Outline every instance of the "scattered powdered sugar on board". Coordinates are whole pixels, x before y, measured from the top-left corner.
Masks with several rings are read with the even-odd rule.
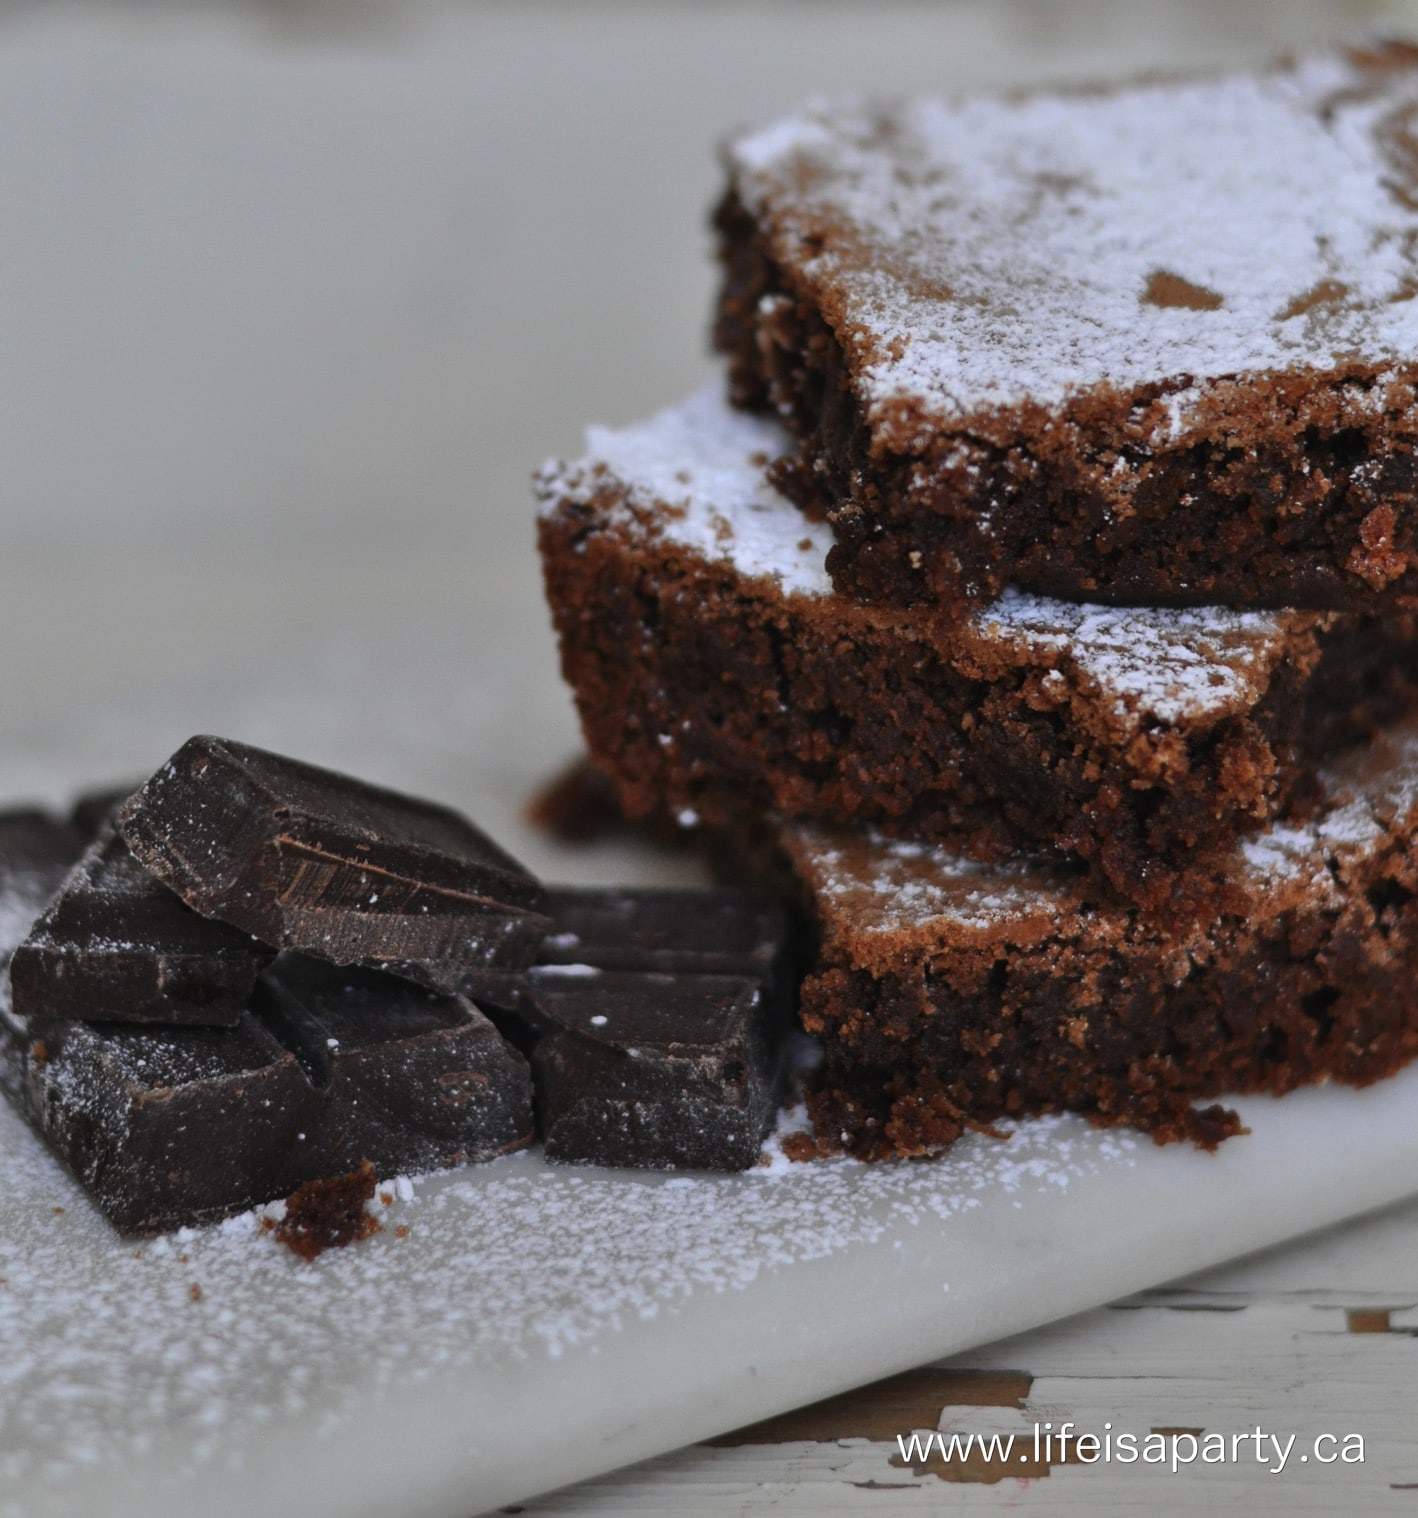
[[[870,408],[908,398],[945,424],[1027,402],[1053,406],[1094,386],[1169,383],[1187,390],[1174,408],[1159,408],[1165,428],[1180,434],[1205,381],[1296,367],[1411,365],[1418,343],[1415,174],[1407,123],[1418,97],[1418,67],[1400,50],[1372,69],[1337,47],[1257,74],[1142,81],[1114,89],[1043,91],[979,98],[814,102],[803,113],[744,135],[728,149],[737,192],[809,283],[842,302],[832,321],[861,366],[856,387]]]
[[[554,1358],[600,1343],[627,1324],[681,1308],[699,1294],[747,1290],[760,1275],[875,1243],[902,1227],[959,1230],[987,1194],[1053,1195],[1079,1177],[1130,1165],[1137,1139],[1059,1117],[1022,1124],[1007,1143],[968,1136],[940,1161],[871,1166],[846,1159],[787,1164],[773,1141],[764,1167],[735,1176],[619,1174],[546,1165],[535,1152],[423,1179],[384,1182],[380,1235],[305,1265],[272,1243],[257,1210],[215,1226],[136,1243],[113,1236],[13,1111],[0,1101],[0,1515],[10,1518],[4,1493],[36,1478],[55,1484],[87,1466],[140,1459],[158,1431],[181,1433],[182,1459],[195,1467],[222,1462],[245,1433],[282,1420],[318,1417],[327,1424],[355,1404],[449,1367],[485,1366],[491,1379],[505,1361]]]
[[[824,564],[833,538],[827,525],[811,521],[764,480],[765,464],[788,449],[787,436],[776,423],[733,410],[716,387],[707,387],[680,403],[626,429],[590,428],[584,457],[571,465],[547,464],[538,476],[538,491],[547,512],[562,502],[607,501],[610,518],[626,529],[684,549],[711,565],[723,564],[742,576],[775,580],[787,596],[818,597],[834,594]],[[1119,716],[1163,722],[1226,712],[1258,699],[1283,648],[1286,629],[1316,620],[1304,614],[1217,608],[1122,608],[1064,602],[1012,590],[972,616],[972,636],[999,645],[1021,662],[1070,662],[1080,675],[1111,697]]]

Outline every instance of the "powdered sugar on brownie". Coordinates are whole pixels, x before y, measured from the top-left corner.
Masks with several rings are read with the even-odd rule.
[[[875,421],[880,406],[905,400],[944,425],[1031,402],[1049,408],[1096,387],[1157,384],[1185,397],[1157,404],[1157,428],[1183,434],[1209,382],[1265,371],[1411,365],[1418,343],[1418,180],[1408,123],[1418,104],[1418,53],[1395,45],[1368,52],[1332,49],[1259,74],[1139,82],[1113,90],[1040,92],[993,98],[821,104],[733,142],[728,155],[737,191],[770,239],[776,258],[815,291],[848,355],[860,397]]]
[[[873,832],[831,828],[807,822],[786,825],[783,837],[795,867],[808,886],[827,932],[837,918],[851,918],[857,933],[900,933],[947,922],[954,932],[986,934],[1048,913],[1050,919],[1078,903],[1064,877],[1036,860],[1018,859],[989,864],[969,859],[947,845],[932,845],[883,837]]]
[[[647,529],[712,561],[724,560],[742,575],[775,579],[789,595],[828,595],[833,592],[824,564],[833,540],[829,529],[802,516],[764,479],[765,466],[786,449],[786,437],[775,423],[731,409],[713,386],[704,388],[677,406],[667,408],[641,424],[621,429],[593,426],[586,431],[586,455],[574,465],[547,464],[538,475],[538,492],[549,511],[561,500],[591,501],[611,486],[623,497],[623,513]]]
[[[774,422],[735,410],[711,387],[637,425],[622,429],[590,428],[584,457],[571,465],[549,464],[538,475],[538,492],[547,512],[564,502],[599,504],[607,521],[682,547],[712,564],[723,564],[742,576],[774,581],[787,596],[829,596],[834,593],[824,563],[833,538],[829,527],[809,520],[764,480],[765,465],[790,449],[786,435]],[[964,636],[1016,662],[1067,669],[1111,698],[1118,718],[1139,724],[1212,718],[1251,705],[1263,691],[1290,631],[1315,623],[1313,615],[1285,612],[1238,612],[1223,608],[1120,608],[1068,603],[1008,589],[995,604],[971,614]]]

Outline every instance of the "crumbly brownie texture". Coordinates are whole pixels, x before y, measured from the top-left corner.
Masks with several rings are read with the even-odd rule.
[[[375,1168],[367,1159],[349,1174],[306,1182],[286,1199],[282,1216],[271,1224],[272,1235],[306,1263],[332,1248],[346,1247],[381,1231],[381,1226],[369,1209],[377,1184]]]
[[[967,99],[830,104],[739,137],[726,151],[730,188],[717,216],[726,273],[716,328],[738,404],[778,410],[802,441],[780,476],[804,503],[828,510],[839,541],[828,564],[840,588],[897,603],[987,601],[1007,582],[1045,593],[1120,603],[1371,609],[1418,595],[1418,504],[1415,499],[1418,296],[1418,49],[1395,45],[1325,51],[1257,73]]]
[[[1239,899],[1234,911],[1202,927],[1170,932],[1122,908],[1091,905],[1073,880],[1026,860],[984,867],[942,848],[790,824],[781,841],[816,916],[821,938],[818,964],[801,991],[803,1024],[823,1040],[825,1055],[810,1102],[819,1139],[870,1158],[931,1153],[970,1129],[1024,1114],[1072,1109],[1102,1124],[1135,1125],[1162,1141],[1186,1138],[1208,1147],[1240,1129],[1234,1112],[1192,1104],[1229,1093],[1271,1091],[1332,1079],[1363,1086],[1418,1055],[1418,723],[1411,719],[1325,776],[1328,801],[1304,825],[1278,825],[1246,841],[1232,861]]]
[[[704,393],[634,429],[591,429],[587,458],[540,474],[542,556],[563,659],[595,762],[616,779],[626,811],[722,825],[757,807],[795,816],[886,823],[893,831],[953,840],[981,858],[1046,844],[1086,860],[1116,893],[1143,906],[1183,911],[1208,905],[1217,879],[1203,867],[1292,798],[1311,757],[1412,701],[1418,644],[1411,621],[1209,609],[1120,610],[1058,602],[1013,592],[961,622],[862,604],[834,593],[823,565],[831,536],[764,483],[763,464],[785,446],[781,429]]]

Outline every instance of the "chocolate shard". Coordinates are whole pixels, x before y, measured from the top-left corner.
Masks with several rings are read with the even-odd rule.
[[[312,1089],[297,1059],[249,1012],[235,1028],[166,1027],[33,1019],[15,1053],[21,1110],[114,1226],[124,1234],[141,1234],[206,1222],[291,1191],[310,1175],[310,1156],[301,1141],[310,1116]]]
[[[397,979],[285,957],[263,977],[252,1005],[234,1028],[136,1026],[32,1018],[7,1049],[22,1110],[118,1230],[135,1235],[209,1221],[288,1194],[307,1181],[349,1172],[367,1159],[382,1174],[436,1168],[518,1147],[531,1140],[530,1086],[525,1065],[475,1009],[463,1002],[433,997]]]
[[[789,979],[798,946],[796,929],[781,905],[770,897],[734,888],[549,887],[544,905],[553,925],[537,952],[536,966],[583,965],[602,970],[680,974],[741,975],[763,979],[776,989]],[[515,1010],[528,985],[525,973],[484,973],[466,979],[465,992],[485,1005]]]
[[[374,1159],[383,1171],[423,1169],[485,1159],[525,1146],[534,1138],[530,1076],[525,1060],[506,1042],[489,1019],[465,998],[435,994],[395,976],[358,967],[334,967],[307,956],[284,955],[262,979],[254,1006],[269,1028],[298,1056],[322,1102],[306,1131],[306,1144],[331,1157],[315,1175],[351,1168],[363,1155]]]
[[[538,965],[585,963],[601,969],[694,974],[772,975],[780,968],[791,944],[788,920],[781,906],[771,899],[736,889],[590,888],[559,887],[548,890],[547,909],[555,925],[538,952]]]
[[[198,915],[142,868],[107,821],[13,956],[11,971],[13,1009],[19,1016],[139,1023],[235,1025],[240,1019],[258,975],[275,952],[234,928]]]
[[[0,1045],[24,1035],[24,1024],[14,1015],[11,1005],[9,966],[14,951],[60,885],[83,848],[84,840],[70,825],[36,809],[13,809],[0,812]],[[0,1056],[0,1087],[4,1086],[5,1060]]]
[[[445,990],[469,967],[514,968],[530,962],[548,925],[541,913],[542,891],[534,877],[455,811],[240,743],[198,736],[184,745],[118,812],[118,829],[139,861],[197,912],[231,924],[273,946],[312,954],[338,964],[399,968]]]
[[[784,1005],[763,980],[741,976],[602,971],[588,965],[556,965],[533,970],[522,1014],[536,1039],[531,1055],[539,1121],[548,1158],[579,1163],[663,1169],[739,1170],[755,1164],[777,1108],[783,1070]]]

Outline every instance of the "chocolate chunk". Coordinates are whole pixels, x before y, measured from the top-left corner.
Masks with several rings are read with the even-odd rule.
[[[14,951],[58,888],[83,848],[84,840],[68,823],[60,822],[39,810],[19,809],[0,812],[0,1042],[23,1033],[23,1026],[11,1009],[9,966]],[[5,1061],[0,1058],[0,1086],[5,1074]]]
[[[796,992],[794,935],[784,910],[766,898],[730,889],[692,890],[554,888],[546,896],[554,924],[532,969],[486,980],[478,994],[507,1035],[531,1057],[539,1121],[548,1157],[567,1161],[652,1168],[739,1169],[754,1163],[776,1108],[783,1070],[783,1040]]]
[[[346,1159],[342,1167],[329,1163],[313,1174],[329,1174],[367,1154],[385,1171],[484,1160],[532,1141],[531,1085],[525,1061],[507,1044],[487,1017],[464,998],[438,995],[390,975],[357,967],[334,967],[301,955],[286,955],[263,978],[254,1004],[269,1026],[300,1059],[315,1089],[325,1097],[319,1120],[307,1131],[310,1142]]]
[[[235,1028],[138,1026],[38,1019],[29,1022],[28,1039],[15,1041],[9,1051],[24,1114],[118,1230],[125,1233],[145,1233],[207,1221],[292,1191],[303,1180],[349,1166],[320,1164],[301,1141],[311,1115],[312,1089],[298,1061],[249,1013]]]
[[[275,952],[237,930],[198,915],[142,868],[107,821],[14,955],[11,966],[13,1005],[18,1016],[142,1023],[234,1025],[239,1021],[257,977]]]
[[[599,971],[588,965],[562,965],[533,969],[522,1014],[536,1036],[532,1062],[539,1120],[548,1158],[581,1163],[651,1168],[742,1169],[755,1163],[776,1109],[782,1074],[783,1004],[763,980],[748,977]]]
[[[777,985],[788,978],[797,938],[782,907],[769,897],[730,888],[550,887],[544,902],[553,926],[538,950],[536,966],[581,965],[606,970],[761,977]],[[515,1011],[528,985],[524,971],[483,973],[467,979],[463,992],[484,1005]]]
[[[367,1158],[381,1173],[422,1170],[486,1157],[531,1141],[529,1074],[474,1007],[371,972],[340,970],[292,956],[280,961],[262,978],[250,1009],[235,1027],[143,1027],[34,1018],[4,1051],[24,1112],[120,1232],[143,1233],[207,1221],[291,1192],[306,1181],[346,1173]]]
[[[317,955],[334,963],[401,968],[440,989],[453,988],[468,967],[514,968],[530,962],[548,925],[540,912],[543,891],[533,877],[462,816],[446,808],[381,789],[339,774],[229,740],[197,736],[184,745],[118,813],[118,828],[139,861],[198,913],[226,922],[271,945]]]
[[[92,839],[111,818],[118,807],[140,788],[143,782],[140,778],[123,785],[113,785],[85,792],[76,798],[69,813],[69,823],[88,839]]]
[[[547,894],[547,909],[555,925],[538,952],[538,965],[588,964],[603,970],[650,971],[693,974],[770,975],[778,969],[789,949],[788,923],[781,907],[770,899],[734,889],[670,889],[617,887],[613,888],[551,888]]]

